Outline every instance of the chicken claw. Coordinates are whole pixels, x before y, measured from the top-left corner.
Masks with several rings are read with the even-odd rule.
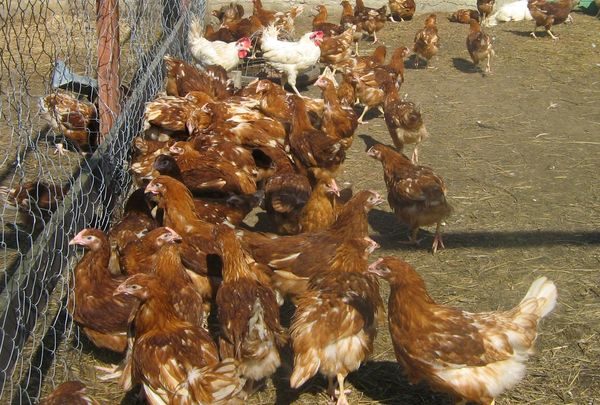
[[[118,365],[114,365],[106,367],[102,366],[95,366],[95,369],[100,372],[104,373],[104,375],[102,375],[98,376],[98,380],[105,381],[122,378],[121,377],[123,372],[122,368]]]
[[[58,143],[57,142],[55,151],[53,153],[54,155],[58,154],[59,156],[63,156],[66,154],[64,146],[62,143]]]

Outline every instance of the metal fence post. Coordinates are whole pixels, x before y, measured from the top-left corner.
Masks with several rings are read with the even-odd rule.
[[[108,134],[120,112],[120,88],[119,65],[120,56],[119,33],[119,0],[97,0],[97,22],[98,44],[98,71],[99,101],[100,138],[99,143],[103,141],[104,137]]]

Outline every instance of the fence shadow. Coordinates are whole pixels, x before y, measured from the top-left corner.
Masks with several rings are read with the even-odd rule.
[[[348,376],[348,380],[357,390],[361,392],[367,397],[382,404],[397,405],[415,405],[419,404],[436,405],[449,405],[453,403],[450,397],[445,395],[433,392],[426,384],[411,385],[407,379],[403,376],[403,371],[400,365],[394,361],[370,361],[361,366],[358,370],[352,373]]]
[[[447,248],[507,248],[568,245],[573,246],[596,245],[600,244],[600,231],[562,231],[558,230],[502,231],[443,231],[444,241]],[[397,220],[393,213],[379,209],[373,209],[369,214],[369,224],[377,234],[371,236],[385,249],[395,249],[399,248],[410,249],[421,249],[426,250],[430,248],[433,237],[433,227],[419,230],[419,238],[425,238],[418,246],[405,244],[408,239],[408,228]]]

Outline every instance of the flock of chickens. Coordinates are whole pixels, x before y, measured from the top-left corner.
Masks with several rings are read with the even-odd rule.
[[[335,178],[367,110],[381,108],[394,146],[376,144],[366,154],[382,163],[389,203],[399,220],[409,226],[411,243],[418,243],[417,234],[421,226],[437,225],[432,250],[444,247],[439,226],[451,213],[443,180],[428,167],[418,165],[418,145],[429,136],[420,113],[413,103],[402,100],[397,91],[404,81],[404,59],[413,52],[427,63],[437,52],[438,40],[435,14],[427,16],[411,50],[403,46],[394,50],[390,63],[385,64],[386,46],[379,46],[371,56],[357,56],[359,41],[366,35],[375,41],[386,20],[411,19],[416,9],[413,0],[390,0],[390,12],[344,1],[340,25],[327,22],[327,8],[316,6],[313,29],[294,42],[281,37],[294,34],[294,19],[303,11],[301,6],[282,13],[264,9],[260,0],[254,0],[253,14],[245,19],[243,6],[233,3],[213,12],[221,24],[218,30],[193,22],[188,36],[190,49],[200,68],[173,57],[165,57],[167,91],[146,105],[144,134],[134,140],[131,171],[139,187],[128,199],[121,219],[106,233],[97,229],[84,229],[69,242],[87,250],[75,268],[69,312],[93,345],[126,355],[121,365],[106,370],[106,379],[118,379],[125,391],[141,384],[148,404],[242,403],[282,366],[281,349],[290,344],[294,358],[290,387],[299,388],[319,372],[328,379],[327,394],[338,404],[348,404],[344,378],[368,359],[385,309],[379,290],[379,278],[389,282],[388,320],[396,357],[412,383],[422,381],[456,399],[486,404],[524,378],[526,358],[532,353],[539,321],[555,307],[557,288],[544,276],[534,281],[521,303],[507,312],[470,313],[437,304],[428,294],[423,280],[409,264],[396,257],[386,257],[369,264],[369,255],[380,246],[368,236],[367,212],[385,200],[375,191],[339,190]],[[252,53],[260,55],[292,87],[294,95],[270,80],[257,80],[236,91],[226,73]],[[494,0],[478,0],[479,10],[455,13],[457,21],[471,23],[467,46],[475,64],[493,54],[489,37],[480,30],[479,15],[484,19],[492,12]],[[548,30],[569,16],[558,7],[569,0],[552,3],[529,0],[532,17]],[[319,62],[328,66],[315,84],[322,92],[320,100],[301,96],[295,84],[298,74]],[[94,403],[80,382],[65,382],[44,403]],[[242,222],[259,205],[266,213],[275,233],[258,232]],[[286,299],[296,307],[288,329],[281,325],[280,307]],[[402,153],[406,143],[416,145],[411,159]],[[551,21],[537,21],[537,9],[547,18],[556,9]],[[353,108],[357,102],[364,107],[360,117]]]

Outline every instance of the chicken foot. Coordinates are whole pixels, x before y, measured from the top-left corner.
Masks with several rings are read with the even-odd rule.
[[[336,382],[334,379],[334,377],[328,376],[328,384],[327,393],[331,400],[328,403],[332,405],[348,405],[346,396],[352,392],[349,389],[345,390],[343,388],[343,383],[345,378],[342,374],[337,374],[337,384],[340,388],[336,390]]]
[[[58,154],[59,156],[63,156],[67,153],[66,152],[64,144],[60,143],[55,144],[56,148],[53,153],[54,155]]]
[[[116,379],[121,379],[123,372],[121,365],[106,366],[102,366],[96,365],[95,368],[98,371],[104,373],[97,377],[100,381],[106,381]]]
[[[418,226],[410,231],[409,238],[409,240],[404,242],[399,242],[402,244],[413,244],[417,246],[419,246],[423,238],[421,239],[417,239],[417,237],[419,229]]]

